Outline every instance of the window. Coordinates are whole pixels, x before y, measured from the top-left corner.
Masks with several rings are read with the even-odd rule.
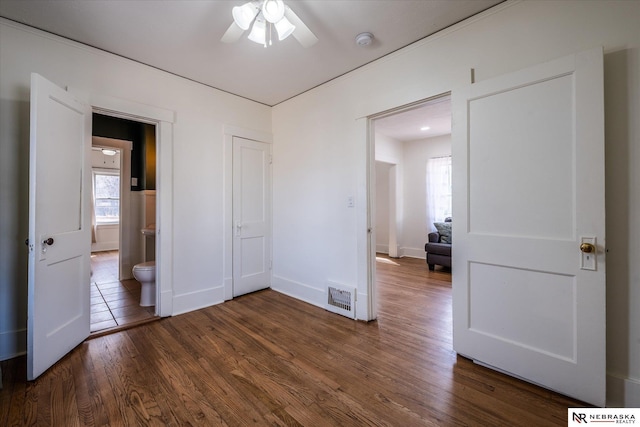
[[[430,228],[434,222],[442,222],[446,218],[452,216],[452,193],[451,178],[452,170],[451,155],[446,157],[432,158],[427,161],[427,200],[428,224]]]
[[[106,171],[98,171],[94,170],[93,175],[94,208],[96,224],[111,224],[119,222],[120,192],[120,178],[118,170],[114,172]]]

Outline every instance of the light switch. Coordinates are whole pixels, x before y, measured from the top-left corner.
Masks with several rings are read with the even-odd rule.
[[[136,177],[132,177],[131,180],[131,186],[135,186],[134,187],[138,185],[138,178]]]
[[[347,207],[352,208],[355,206],[354,196],[350,195],[347,199]]]

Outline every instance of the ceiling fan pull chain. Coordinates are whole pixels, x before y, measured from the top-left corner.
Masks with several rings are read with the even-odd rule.
[[[264,44],[264,48],[267,48],[268,46],[267,42],[268,40],[268,29],[270,24],[265,20],[266,25],[265,26],[265,33]]]

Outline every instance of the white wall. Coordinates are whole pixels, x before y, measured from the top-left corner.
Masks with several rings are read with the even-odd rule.
[[[274,249],[274,288],[321,306],[325,281],[332,280],[358,286],[357,317],[368,319],[367,295],[366,204],[367,116],[450,91],[469,82],[470,69],[474,67],[476,79],[481,80],[597,46],[603,46],[605,51],[607,236],[608,342],[609,401],[640,407],[640,223],[640,119],[639,102],[640,92],[640,1],[574,1],[508,2],[277,106],[273,110],[274,148]],[[357,194],[356,209],[346,208],[346,194]]]
[[[0,19],[0,312],[0,361],[25,351],[27,268],[28,253],[24,241],[28,234],[29,97],[30,73],[36,72],[62,87],[69,87],[74,92],[119,99],[174,112],[171,149],[159,154],[172,156],[173,205],[169,209],[171,216],[162,218],[165,224],[172,224],[173,234],[162,238],[171,242],[173,259],[163,260],[171,263],[173,288],[172,297],[174,313],[191,310],[224,301],[223,276],[223,218],[225,185],[231,185],[224,180],[224,125],[271,134],[271,109],[267,107],[110,54]]]
[[[429,158],[451,155],[451,134],[442,136],[414,141],[403,142],[404,183],[405,181],[403,246],[402,251],[404,255],[423,259],[426,257],[424,246],[428,239],[428,233],[435,230],[431,224],[427,224],[427,200],[426,177],[426,165]]]

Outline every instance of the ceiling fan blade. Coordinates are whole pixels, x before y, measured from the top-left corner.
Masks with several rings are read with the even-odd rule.
[[[300,43],[303,47],[307,48],[315,44],[319,40],[304,23],[287,5],[285,8],[285,15],[288,20],[296,27],[292,34]]]
[[[234,20],[222,37],[221,41],[225,43],[232,43],[238,40],[245,31],[237,25]]]

